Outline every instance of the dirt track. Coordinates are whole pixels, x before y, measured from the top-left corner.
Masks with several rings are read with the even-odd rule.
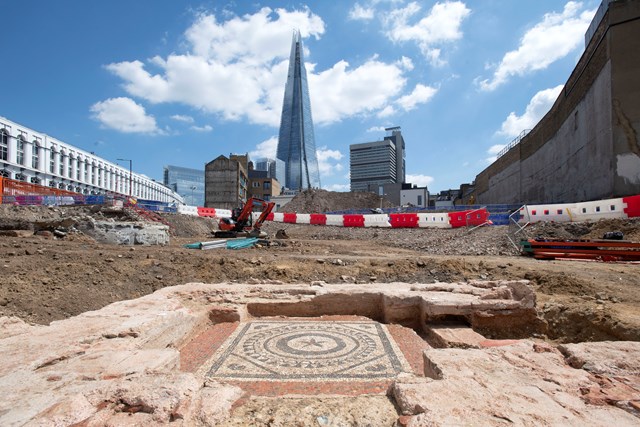
[[[277,281],[292,283],[313,281],[370,283],[460,281],[471,279],[530,279],[537,293],[540,314],[548,323],[548,329],[540,332],[550,339],[562,341],[609,340],[640,340],[640,276],[637,264],[618,264],[570,261],[540,261],[516,255],[506,238],[506,227],[486,227],[469,233],[465,230],[397,229],[349,229],[334,227],[291,225],[285,227],[290,239],[277,241],[279,245],[234,251],[221,249],[207,251],[191,250],[181,247],[185,243],[211,239],[210,232],[215,223],[200,218],[166,215],[173,224],[175,235],[166,247],[138,246],[130,247],[101,244],[81,233],[72,233],[61,239],[38,236],[20,237],[0,236],[0,268],[3,276],[0,291],[0,315],[17,316],[30,322],[44,324],[102,307],[112,302],[142,296],[162,287],[193,282],[209,283]],[[73,215],[77,222],[84,215],[103,215],[88,210],[2,207],[1,229],[18,218],[26,229],[45,216],[49,222]],[[582,231],[598,233],[603,229],[626,226],[626,236],[638,232],[638,222],[631,223],[593,224]],[[267,224],[264,229],[272,236],[283,224]]]

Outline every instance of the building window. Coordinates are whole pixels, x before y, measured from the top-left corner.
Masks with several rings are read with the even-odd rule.
[[[0,170],[0,177],[6,178],[10,178],[11,176],[10,172],[5,170]]]
[[[17,163],[21,165],[24,165],[24,141],[22,136],[17,137],[17,141],[16,145],[17,149],[16,154],[17,154],[16,159]]]
[[[31,183],[39,185],[41,182],[40,178],[36,177],[31,177],[30,180]]]
[[[65,156],[61,154],[60,156],[59,167],[59,174],[60,176],[64,176],[63,171],[64,173],[64,165],[66,157],[67,156]]]
[[[38,169],[39,161],[39,147],[34,141],[32,151],[32,168],[34,169]]]
[[[55,158],[56,152],[52,149],[50,153],[50,160],[49,169],[51,173],[55,173]]]
[[[4,160],[4,161],[8,160],[8,138],[9,138],[7,130],[3,128],[3,129],[0,130],[0,160]]]
[[[259,188],[260,186],[260,182],[256,182],[258,181],[254,182],[253,181],[252,186],[254,188]]]
[[[55,188],[56,186],[56,182],[52,180],[52,181],[49,182],[49,187]]]
[[[88,181],[89,167],[90,169],[88,161],[85,162],[84,175],[84,182],[87,183]]]
[[[65,184],[61,182],[61,183],[58,184],[58,188],[60,189],[64,189],[65,188]]]
[[[26,176],[24,174],[20,173],[19,173],[15,175],[15,180],[22,181],[26,181]]]
[[[270,190],[271,188],[271,183],[267,181],[263,183],[263,189],[266,190]]]

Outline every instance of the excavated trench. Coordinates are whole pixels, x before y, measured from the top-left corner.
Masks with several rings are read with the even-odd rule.
[[[399,284],[391,283],[384,285],[392,291],[325,292],[326,284],[317,284],[305,289],[288,289],[289,285],[280,285],[285,289],[274,289],[267,295],[258,290],[253,292],[250,300],[233,309],[214,307],[207,312],[209,327],[227,328],[229,337],[221,346],[227,350],[202,363],[208,366],[193,369],[207,378],[242,387],[246,395],[223,426],[238,426],[250,421],[256,425],[288,425],[292,420],[313,425],[394,425],[403,412],[391,391],[395,376],[390,374],[383,378],[368,377],[367,370],[350,373],[341,363],[347,364],[348,358],[340,355],[336,363],[345,377],[324,369],[332,348],[318,348],[322,362],[314,365],[312,369],[324,372],[321,376],[301,379],[286,369],[298,363],[316,364],[315,353],[303,346],[308,345],[323,346],[332,343],[339,353],[351,338],[355,339],[353,346],[381,347],[378,361],[386,357],[391,365],[395,356],[403,360],[403,368],[393,369],[381,362],[374,368],[384,372],[441,380],[444,374],[422,352],[429,349],[476,349],[512,344],[514,340],[545,338],[560,341],[583,337],[606,338],[608,334],[595,334],[599,323],[585,314],[579,318],[567,315],[567,310],[546,307],[544,311],[537,311],[534,305],[535,297],[528,284],[515,281],[502,281],[489,286],[484,282],[463,283],[460,290],[447,283],[409,285],[408,292],[393,292]],[[381,331],[375,344],[366,337],[359,343],[363,328],[375,326]],[[248,369],[245,362],[252,357],[256,357],[247,377],[235,376],[236,372]],[[233,298],[223,292],[211,302],[234,302]],[[461,301],[446,301],[447,297],[454,294],[462,297]],[[190,340],[196,342],[206,335],[206,331]],[[292,363],[286,358],[298,355],[300,359]],[[280,371],[275,367],[283,363],[287,367]],[[344,335],[346,330],[352,330],[353,336]],[[351,382],[346,388],[343,381]],[[248,385],[247,378],[254,380]],[[491,301],[491,306],[482,302]]]

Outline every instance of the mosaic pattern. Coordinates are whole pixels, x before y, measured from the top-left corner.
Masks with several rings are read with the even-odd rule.
[[[320,322],[306,321],[296,322],[274,321],[255,321],[244,325],[229,338],[227,346],[214,355],[214,362],[207,376],[214,378],[230,378],[240,380],[263,379],[374,379],[395,377],[398,373],[410,370],[400,352],[390,338],[384,326],[374,322]]]

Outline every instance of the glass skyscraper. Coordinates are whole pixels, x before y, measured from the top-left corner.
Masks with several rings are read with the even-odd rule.
[[[283,184],[288,190],[302,190],[320,187],[320,180],[318,163],[315,145],[314,131],[306,71],[304,64],[301,37],[299,31],[294,31],[287,80],[285,90],[277,151],[277,158],[283,161],[285,165],[285,176]]]
[[[168,165],[164,167],[164,175],[163,184],[183,197],[185,204],[192,206],[204,206],[204,192],[205,188],[204,181],[204,170],[201,170]]]

